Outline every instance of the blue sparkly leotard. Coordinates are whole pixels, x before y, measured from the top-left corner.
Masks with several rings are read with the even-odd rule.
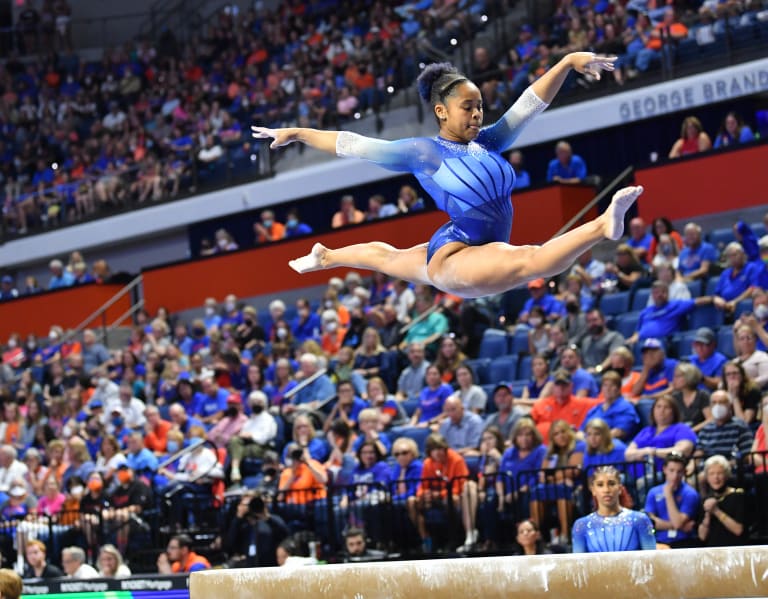
[[[480,245],[492,242],[509,242],[512,225],[511,193],[515,180],[514,170],[500,154],[509,148],[525,126],[537,114],[548,106],[529,88],[497,122],[482,129],[475,140],[469,143],[452,142],[441,138],[412,138],[395,141],[386,141],[369,138],[350,132],[340,132],[337,141],[337,155],[363,158],[390,170],[413,173],[434,200],[438,208],[448,214],[450,221],[435,232],[428,245],[427,261],[445,244],[456,241],[469,245]]]
[[[617,516],[602,516],[595,512],[579,519],[574,523],[572,533],[573,553],[593,552],[609,552],[656,549],[656,543],[652,522],[645,513],[624,508]]]

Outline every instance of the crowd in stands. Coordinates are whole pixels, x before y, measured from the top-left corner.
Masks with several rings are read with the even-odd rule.
[[[45,1],[39,11],[28,1],[18,27],[22,54],[42,52],[35,58],[11,54],[2,71],[3,106],[0,110],[0,170],[4,227],[15,235],[132,208],[212,186],[252,179],[258,154],[247,133],[251,124],[341,127],[345,121],[379,109],[394,92],[412,84],[427,51],[444,51],[469,38],[487,22],[487,13],[500,14],[503,7],[482,1],[404,3],[394,7],[377,4],[359,11],[354,3],[320,2],[309,5],[286,3],[271,9],[260,7],[241,12],[226,6],[198,37],[182,44],[167,29],[158,40],[141,40],[106,50],[101,61],[83,61],[69,45],[69,6],[65,0]],[[539,23],[522,25],[513,47],[495,50],[477,47],[467,70],[483,91],[485,103],[491,114],[511,104],[529,83],[548,69],[564,51],[589,50],[620,55],[617,82],[653,67],[672,52],[666,38],[689,38],[702,46],[714,41],[728,27],[747,27],[766,19],[765,2],[682,2],[676,10],[658,2],[582,2],[562,0],[553,13]]]
[[[331,279],[322,297],[298,299],[292,307],[276,299],[263,311],[233,296],[208,299],[190,322],[165,312],[140,312],[126,347],[109,351],[91,329],[74,339],[55,325],[45,341],[14,334],[5,342],[0,380],[0,548],[5,560],[38,575],[47,568],[55,576],[59,556],[45,558],[56,547],[68,576],[90,576],[127,567],[119,557],[146,545],[154,531],[168,541],[155,566],[161,572],[193,571],[218,562],[232,566],[309,563],[321,558],[379,559],[388,551],[443,552],[454,539],[445,533],[454,510],[464,539],[458,552],[528,550],[544,544],[552,551],[568,550],[574,517],[589,511],[585,480],[598,465],[619,464],[629,500],[652,517],[658,543],[672,547],[747,543],[752,535],[768,533],[762,509],[750,514],[745,502],[765,499],[765,423],[768,419],[768,239],[765,221],[705,235],[694,221],[678,232],[666,218],[648,225],[635,217],[613,260],[602,262],[587,252],[559,281],[532,280],[525,305],[499,330],[492,300],[468,301],[377,275],[367,282],[356,272]],[[214,540],[201,549],[189,535],[208,526],[216,531]],[[52,270],[52,282],[72,277],[65,267]],[[735,488],[734,481],[751,483],[746,492]],[[442,505],[444,520],[435,520],[435,509]]]

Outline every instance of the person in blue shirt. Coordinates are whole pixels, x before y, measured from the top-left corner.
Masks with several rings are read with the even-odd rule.
[[[630,551],[639,550],[654,550],[656,546],[653,524],[646,514],[625,508],[621,505],[622,485],[619,470],[610,466],[601,466],[591,475],[589,487],[597,507],[594,512],[577,520],[573,526],[572,533],[573,553]]]
[[[714,141],[714,148],[717,149],[734,145],[739,144],[747,143],[755,139],[754,134],[750,127],[746,125],[740,116],[736,112],[730,111],[726,116]]]
[[[656,338],[646,338],[642,346],[642,369],[638,378],[635,382],[632,389],[632,395],[650,398],[658,396],[668,390],[672,382],[677,361],[666,357],[666,353],[662,341]]]
[[[215,299],[211,297],[205,299],[204,308],[204,317],[202,320],[204,327],[202,334],[213,329],[217,329],[220,327],[222,320],[221,316],[217,313],[217,303]]]
[[[548,163],[547,182],[553,182],[571,184],[577,184],[582,182],[587,176],[587,168],[583,159],[579,156],[573,153],[571,146],[567,141],[559,141],[556,145],[555,151],[556,157]]]
[[[625,440],[631,439],[639,428],[640,420],[634,405],[621,395],[622,377],[614,371],[608,371],[603,374],[601,382],[601,390],[605,401],[596,405],[586,414],[580,430],[585,432],[589,422],[595,418],[599,418],[606,422],[610,428],[610,432],[613,437]]]
[[[692,345],[693,352],[687,359],[701,371],[702,377],[700,388],[705,389],[714,390],[721,384],[723,367],[728,360],[726,356],[717,350],[717,339],[713,330],[707,327],[700,327],[696,332]]]
[[[643,219],[639,217],[634,217],[629,224],[629,235],[625,242],[634,252],[638,259],[643,263],[647,263],[647,255],[650,249],[653,237]]]
[[[599,392],[597,383],[591,374],[581,367],[581,351],[574,345],[566,347],[562,353],[560,359],[561,367],[565,369],[570,373],[573,386],[573,395],[580,397],[597,397]]]
[[[359,414],[365,409],[369,407],[369,404],[355,395],[355,390],[351,381],[342,381],[337,386],[336,392],[338,398],[333,408],[326,419],[324,426],[326,432],[330,429],[333,422],[337,419],[342,419],[353,430],[357,429]]]
[[[423,463],[419,456],[419,448],[413,439],[405,437],[400,437],[393,442],[392,455],[395,460],[392,466],[389,476],[392,500],[397,504],[403,505],[407,498],[415,496],[420,481]]]
[[[322,325],[320,315],[316,312],[312,310],[309,301],[305,298],[299,298],[296,302],[297,315],[291,323],[291,331],[296,342],[300,344],[309,339],[320,341]]]
[[[202,378],[200,382],[201,386],[201,391],[194,394],[194,404],[195,406],[193,414],[199,418],[208,429],[221,419],[226,408],[227,399],[230,394],[227,390],[219,387],[213,376],[209,375]]]
[[[68,287],[74,285],[75,279],[72,273],[64,269],[63,263],[57,259],[52,259],[49,264],[49,269],[51,273],[51,277],[49,280],[48,289],[50,290]]]
[[[523,169],[524,158],[522,152],[516,150],[511,152],[508,158],[508,161],[515,171],[516,177],[515,183],[512,189],[524,189],[531,186],[531,182],[529,173]]]
[[[541,307],[548,321],[553,321],[558,320],[566,315],[566,312],[564,304],[548,293],[546,282],[543,278],[536,278],[528,283],[527,287],[530,295],[529,299],[525,303],[519,315],[519,322],[526,323],[531,309],[535,306]]]
[[[702,240],[702,234],[701,227],[695,223],[689,223],[685,226],[683,235],[684,245],[678,256],[678,270],[685,281],[691,281],[708,277],[712,265],[717,263],[719,258],[717,250],[713,245]]]
[[[283,414],[289,414],[295,410],[297,406],[302,405],[310,409],[317,409],[320,405],[336,396],[336,389],[332,381],[325,373],[317,375],[320,370],[319,360],[317,356],[306,352],[300,358],[299,362],[301,375],[299,384],[291,392],[290,404],[284,405]]]
[[[759,286],[759,279],[761,271],[766,267],[763,263],[747,262],[746,253],[739,242],[731,242],[726,247],[723,253],[729,265],[721,274],[715,292],[713,303],[718,308],[732,313],[739,301],[748,297],[754,288]]]
[[[450,220],[435,233],[428,243],[400,250],[380,241],[334,249],[315,243],[310,254],[289,262],[290,267],[301,273],[343,266],[373,270],[414,283],[433,285],[444,291],[466,297],[477,297],[507,291],[539,276],[553,276],[572,264],[578,255],[604,238],[617,239],[623,234],[624,214],[642,192],[642,187],[630,187],[617,192],[607,210],[596,219],[540,246],[509,246],[512,221],[511,193],[515,179],[514,171],[501,154],[509,149],[525,126],[552,101],[571,70],[599,77],[602,70],[612,70],[615,58],[578,52],[567,55],[533,83],[497,122],[483,128],[483,101],[479,87],[447,63],[429,65],[420,74],[418,84],[420,96],[429,106],[439,128],[438,136],[385,141],[371,138],[347,131],[325,131],[313,129],[252,127],[253,136],[259,139],[273,138],[270,146],[274,149],[297,141],[335,155],[365,159],[389,170],[412,173]]]
[[[387,434],[379,431],[380,417],[379,410],[374,408],[365,408],[359,412],[357,420],[360,433],[352,444],[352,451],[357,452],[364,442],[372,442],[376,444],[380,453],[385,456],[389,455],[392,446],[392,442]]]
[[[679,453],[669,453],[664,460],[663,472],[665,480],[663,484],[651,488],[646,496],[645,511],[653,522],[656,532],[656,540],[672,547],[689,547],[697,545],[696,520],[698,514],[700,502],[699,494],[695,489],[685,482],[686,459]]]
[[[584,429],[585,449],[582,464],[582,470],[590,477],[595,468],[602,465],[621,464],[625,462],[626,443],[612,436],[609,424],[600,417],[587,418]]]
[[[309,225],[301,221],[299,217],[298,209],[296,207],[289,209],[286,215],[285,228],[285,237],[288,238],[311,234],[313,231]]]
[[[445,400],[453,394],[453,388],[449,385],[442,382],[441,374],[439,368],[434,365],[430,365],[427,369],[425,375],[426,386],[422,390],[419,397],[419,404],[413,414],[410,422],[411,426],[427,427],[439,420],[442,415]]]
[[[713,298],[706,296],[688,300],[669,300],[669,286],[665,282],[657,280],[651,286],[651,297],[653,301],[653,305],[648,306],[641,311],[638,322],[637,329],[633,335],[627,339],[627,344],[632,345],[638,341],[648,338],[663,339],[683,329],[684,319],[689,314],[698,306],[703,305],[713,304]]]

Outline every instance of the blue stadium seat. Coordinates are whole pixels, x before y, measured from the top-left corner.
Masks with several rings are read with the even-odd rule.
[[[654,401],[655,400],[649,399],[640,399],[637,403],[635,407],[637,412],[640,419],[640,424],[641,428],[651,425],[650,417]]]
[[[414,398],[412,399],[407,399],[402,402],[402,406],[408,417],[411,417],[415,411],[419,406],[419,398]]]
[[[729,228],[721,228],[712,230],[707,236],[709,242],[713,244],[718,251],[721,251],[729,243],[736,240],[732,228],[728,227]]]
[[[704,306],[697,306],[689,316],[688,322],[689,324],[688,328],[694,330],[700,327],[708,327],[714,330],[723,325],[723,312],[712,305],[706,305]]]
[[[474,374],[475,383],[479,385],[487,385],[490,381],[489,368],[491,361],[489,358],[477,358],[479,359],[467,360],[464,363],[471,368]]]
[[[514,331],[516,332],[509,336],[509,346],[508,353],[514,355],[523,354],[527,354],[529,349],[528,342],[528,332],[525,328]]]
[[[631,307],[631,311],[640,311],[646,307],[651,293],[651,288],[639,288],[636,289],[632,298]]]
[[[638,312],[626,312],[628,313],[618,315],[615,321],[615,330],[621,333],[626,338],[630,337],[636,331],[640,313]]]
[[[602,312],[606,315],[619,315],[629,311],[630,293],[627,291],[604,295],[601,299],[599,306]]]
[[[735,357],[735,351],[733,339],[733,330],[732,326],[722,326],[717,333],[717,350],[726,356],[731,359]]]
[[[689,281],[685,283],[690,293],[692,298],[700,297],[702,290],[702,280],[696,280],[694,281]]]
[[[749,225],[755,235],[758,239],[767,234],[768,232],[765,226],[762,222],[754,222]],[[768,39],[765,40],[768,41]]]
[[[481,340],[478,356],[480,358],[488,358],[492,359],[507,354],[507,336],[505,331],[497,329],[486,329]]]
[[[523,356],[519,361],[518,366],[517,379],[522,380],[527,380],[531,378],[532,374],[532,356]]]
[[[738,319],[741,315],[747,313],[751,313],[753,308],[753,303],[751,299],[744,299],[738,303],[735,307],[734,314],[734,319]]]
[[[715,276],[707,279],[705,285],[703,295],[708,296],[714,295],[718,285],[719,281],[719,276]]]
[[[496,383],[503,381],[511,381],[517,378],[518,357],[515,355],[507,355],[496,358],[492,360],[489,369],[489,382]]]
[[[424,455],[424,448],[426,439],[432,431],[429,427],[422,427],[403,426],[399,427],[393,427],[391,430],[391,438],[394,439],[401,437],[409,438],[415,441],[419,449],[420,454]]]
[[[496,412],[496,407],[493,398],[493,393],[498,383],[489,383],[481,385],[487,396],[486,413],[490,413],[492,411]]]
[[[522,380],[515,381],[511,381],[510,385],[514,397],[518,398],[522,396],[524,390],[528,383],[528,381]]]

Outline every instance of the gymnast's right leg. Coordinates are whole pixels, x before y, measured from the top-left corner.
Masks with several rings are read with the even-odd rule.
[[[336,249],[327,248],[320,243],[316,243],[309,254],[289,262],[290,267],[302,274],[308,272],[344,266],[374,270],[395,278],[403,279],[416,284],[433,285],[427,274],[427,242],[407,249],[399,249],[383,242],[373,242],[351,245]]]

